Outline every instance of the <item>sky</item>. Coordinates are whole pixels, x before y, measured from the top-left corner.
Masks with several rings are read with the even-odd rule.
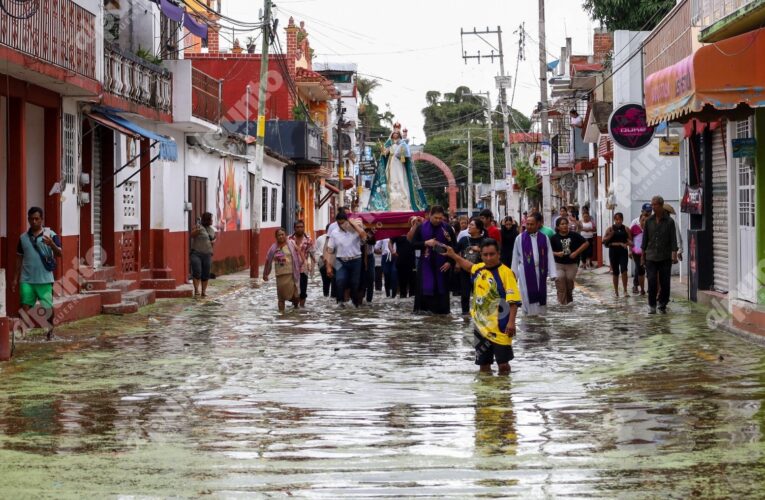
[[[473,92],[490,91],[493,107],[499,102],[494,78],[500,71],[498,62],[469,60],[466,65],[462,58],[460,30],[502,28],[506,75],[514,76],[518,67],[513,107],[528,115],[539,100],[539,57],[538,2],[533,0],[416,0],[392,3],[362,0],[275,0],[275,16],[279,18],[279,34],[284,48],[284,29],[290,16],[297,22],[304,21],[311,46],[315,52],[314,62],[355,62],[360,76],[378,79],[382,84],[370,97],[384,112],[388,104],[397,121],[407,128],[414,144],[424,142],[422,107],[426,106],[425,93],[430,90],[453,92],[459,85],[467,85]],[[572,38],[573,54],[592,54],[593,23],[582,9],[580,0],[546,0],[547,61],[558,59],[567,36]],[[257,0],[222,0],[222,13],[238,20],[256,22],[261,1]],[[491,47],[473,35],[464,37],[464,50],[471,54],[491,52]],[[524,22],[526,33],[525,60],[517,64],[519,26]],[[496,45],[496,35],[486,35],[486,40]],[[236,33],[243,45],[248,33]],[[514,89],[508,89],[509,103]]]

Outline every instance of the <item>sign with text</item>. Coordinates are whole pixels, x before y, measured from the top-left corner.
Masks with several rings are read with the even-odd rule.
[[[659,140],[659,154],[662,156],[679,156],[680,152],[680,137],[661,137]]]
[[[755,157],[757,144],[755,138],[741,138],[737,139],[732,139],[732,154],[733,158],[751,158]]]
[[[651,143],[655,131],[654,127],[647,124],[645,108],[641,105],[637,104],[626,104],[619,107],[613,111],[609,119],[609,133],[614,143],[623,149],[632,150],[639,150]]]
[[[529,156],[529,163],[536,172],[540,175],[550,175],[552,170],[551,163],[551,146],[549,142],[542,142],[537,150]]]

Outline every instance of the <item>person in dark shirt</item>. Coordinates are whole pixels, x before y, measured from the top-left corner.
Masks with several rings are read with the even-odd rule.
[[[589,242],[577,232],[570,231],[569,220],[561,216],[556,222],[556,234],[551,237],[550,241],[556,265],[557,273],[556,281],[557,297],[560,304],[565,305],[573,302],[573,294],[580,256],[589,246]]]
[[[643,234],[641,262],[645,265],[648,285],[649,314],[656,314],[657,306],[662,313],[666,313],[670,294],[670,281],[672,264],[678,263],[678,244],[675,223],[664,208],[664,199],[660,196],[655,196],[651,202],[654,214],[646,221]]]
[[[501,231],[501,262],[510,268],[512,261],[512,257],[515,241],[519,233],[518,226],[511,216],[507,216],[503,221]]]
[[[486,238],[485,228],[482,220],[478,217],[474,217],[469,223],[468,228],[468,235],[460,239],[457,244],[456,251],[459,256],[475,264],[481,263],[481,253],[480,248],[482,243]],[[473,285],[471,278],[471,274],[459,267],[458,274],[460,285],[461,306],[463,316],[470,315],[470,298]]]
[[[444,256],[446,246],[452,247],[456,245],[456,236],[451,227],[444,221],[445,211],[441,206],[432,206],[427,220],[412,229],[408,235],[414,248],[421,251],[417,265],[417,292],[415,296],[414,312],[427,312],[435,314],[450,314],[450,279],[453,262]]]
[[[603,244],[609,248],[609,261],[611,267],[614,291],[615,296],[619,298],[619,276],[623,284],[624,297],[629,296],[628,289],[628,272],[629,250],[632,245],[632,237],[630,231],[623,223],[624,218],[622,213],[618,212],[614,215],[614,224],[607,229],[604,235]]]
[[[399,298],[407,298],[415,295],[416,287],[416,258],[414,248],[405,234],[392,239],[394,247],[393,259],[395,260],[396,270],[398,278]],[[413,219],[410,223],[414,224],[416,223]]]

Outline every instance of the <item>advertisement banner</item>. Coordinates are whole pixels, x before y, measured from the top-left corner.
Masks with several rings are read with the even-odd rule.
[[[613,111],[609,120],[609,133],[614,143],[623,149],[632,150],[638,150],[643,148],[650,144],[654,136],[655,128],[647,124],[645,108],[641,105],[637,104],[626,104],[619,107]]]

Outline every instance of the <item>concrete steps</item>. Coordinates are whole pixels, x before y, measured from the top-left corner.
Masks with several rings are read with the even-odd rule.
[[[154,304],[156,300],[156,295],[155,290],[135,290],[122,294],[122,298],[124,302],[135,302],[139,307],[143,307],[147,305]]]
[[[124,294],[131,291],[136,290],[140,287],[139,286],[138,282],[133,280],[115,280],[117,281],[112,281],[108,284],[108,288],[121,290]]]
[[[123,295],[121,290],[117,289],[104,289],[102,290],[97,290],[87,291],[82,294],[87,295],[96,295],[101,297],[101,302],[102,306],[107,305],[119,304],[122,300]]]
[[[189,285],[182,285],[174,289],[155,289],[157,299],[168,299],[185,298],[189,298],[193,297],[193,286]]]
[[[121,302],[117,304],[105,305],[102,306],[102,313],[105,314],[119,315],[130,314],[138,312],[139,307],[138,303],[134,302]]]
[[[142,280],[140,283],[140,288],[143,289],[166,290],[171,290],[176,288],[176,283],[175,279],[163,278],[152,278],[154,279]]]
[[[107,289],[108,282],[105,280],[87,280],[82,283],[81,288],[82,291],[85,292],[102,291]]]

